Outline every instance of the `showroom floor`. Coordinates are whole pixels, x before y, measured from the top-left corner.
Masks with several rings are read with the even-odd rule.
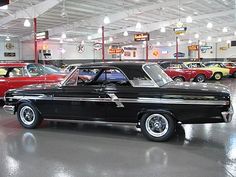
[[[99,125],[56,123],[51,123],[45,122],[41,128],[36,130],[27,130],[22,128],[14,117],[16,116],[10,116],[0,108],[0,177],[6,177],[11,176],[18,177],[44,177],[48,176],[57,177],[88,177],[92,176],[101,177],[183,177],[213,177],[236,176],[236,113],[233,120],[230,124],[183,125],[184,129],[180,127],[176,136],[172,138],[170,142],[162,143],[158,143],[147,141],[134,127],[124,127],[108,125]],[[236,81],[233,79],[224,79],[221,83],[229,86],[232,92],[234,108],[236,109]]]

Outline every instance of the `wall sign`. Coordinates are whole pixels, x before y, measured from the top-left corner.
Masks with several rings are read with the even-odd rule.
[[[101,50],[102,48],[102,44],[100,43],[94,43],[93,46],[94,50]]]
[[[79,53],[83,53],[85,50],[85,46],[81,44],[80,43],[77,47],[78,54]]]
[[[120,54],[124,53],[124,50],[121,48],[110,48],[109,50],[109,54],[113,55],[114,54]]]
[[[150,36],[149,33],[141,33],[137,34],[134,34],[134,41],[138,42],[141,41],[149,41]]]
[[[167,50],[164,50],[160,52],[165,55],[169,53],[168,52]]]
[[[153,50],[152,55],[157,58],[159,58],[159,54],[160,55],[158,50]]]
[[[124,47],[124,50],[137,50],[137,48],[135,47]]]
[[[176,56],[181,57],[185,57],[185,53],[179,52],[178,53],[174,53],[174,57],[178,57]]]
[[[201,46],[201,51],[204,53],[206,53],[206,51],[212,49],[212,46]]]
[[[4,52],[4,57],[15,57],[16,55],[16,53],[14,52]]]
[[[49,39],[49,35],[48,31],[43,31],[45,32],[40,32],[36,33],[36,40],[45,40]]]
[[[188,46],[188,50],[191,51],[198,51],[198,45],[190,45],[192,46]]]
[[[5,48],[8,50],[13,50],[15,46],[14,47],[14,43],[8,42],[5,44]]]

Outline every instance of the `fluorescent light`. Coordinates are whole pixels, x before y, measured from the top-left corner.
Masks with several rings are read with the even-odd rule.
[[[123,34],[123,36],[128,36],[129,35],[127,31],[126,30]]]
[[[102,32],[102,28],[99,28],[98,31],[99,34],[103,33]]]
[[[220,38],[219,37],[217,41],[219,42],[222,42],[222,39]]]
[[[193,20],[191,16],[188,16],[186,19],[187,24],[188,23],[192,23]]]
[[[210,41],[212,40],[212,37],[210,36],[208,36],[207,40]]]
[[[112,42],[113,42],[113,38],[111,37],[109,37],[109,41]]]
[[[199,34],[196,33],[194,36],[196,39],[199,38]]]
[[[156,42],[156,45],[159,46],[162,44],[160,42]]]
[[[105,16],[104,21],[103,20],[104,24],[109,24],[110,22],[110,20],[108,16]]]
[[[92,36],[88,36],[87,39],[90,40],[92,39]]]
[[[141,23],[139,22],[137,22],[136,27],[137,30],[140,30],[142,27]]]
[[[161,27],[160,30],[161,33],[165,33],[166,32],[166,28],[165,27]]]
[[[222,32],[227,33],[228,32],[228,28],[226,27],[225,26],[222,30]]]
[[[210,29],[214,26],[213,25],[210,21],[207,25],[207,28]]]
[[[192,42],[192,40],[189,40],[188,43],[191,44]]]
[[[3,5],[5,6],[2,6],[1,5],[0,10],[8,10],[8,5]]]
[[[9,36],[7,36],[5,40],[8,41],[10,41],[11,40]]]
[[[65,32],[63,32],[61,36],[62,39],[66,39],[67,37]]]
[[[24,27],[31,27],[31,23],[30,23],[29,19],[25,19],[24,23]]]

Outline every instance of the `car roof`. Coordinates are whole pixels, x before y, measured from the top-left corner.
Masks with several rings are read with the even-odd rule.
[[[96,63],[90,63],[82,64],[78,67],[83,67],[81,68],[88,67],[104,67],[102,68],[107,67],[118,67],[118,68],[122,67],[122,68],[124,67],[135,66],[139,67],[145,64],[145,62],[98,62]]]

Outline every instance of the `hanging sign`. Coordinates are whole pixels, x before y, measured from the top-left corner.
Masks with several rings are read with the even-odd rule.
[[[100,43],[94,43],[93,46],[94,50],[101,50],[102,48],[102,44]]]
[[[173,29],[177,36],[178,35],[183,34],[187,31],[187,27],[177,27]]]
[[[15,57],[16,55],[16,53],[14,52],[4,52],[4,57]]]
[[[49,39],[49,35],[48,31],[43,31],[45,32],[40,32],[36,33],[36,40],[45,40]]]
[[[79,44],[77,47],[78,54],[79,53],[83,53],[85,50],[85,46],[83,44]]]
[[[149,41],[149,35],[150,37],[149,33],[140,33],[138,34],[134,34],[134,41],[138,42],[141,41]]]
[[[206,53],[206,51],[212,49],[212,46],[201,46],[201,51],[204,53]]]
[[[190,45],[192,46],[188,46],[188,50],[191,51],[198,51],[198,45]]]
[[[109,50],[109,54],[113,55],[114,54],[120,54],[124,53],[124,50],[121,48],[110,48]]]

